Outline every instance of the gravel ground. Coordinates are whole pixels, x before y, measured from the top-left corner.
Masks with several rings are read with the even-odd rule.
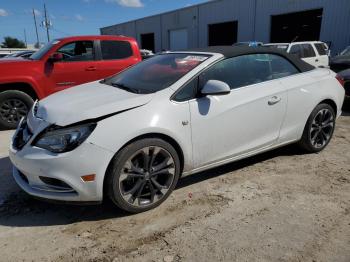
[[[11,165],[7,156],[7,148],[12,131],[0,131],[0,261],[311,261],[337,261],[350,262],[350,113],[345,112],[338,121],[336,131],[332,141],[324,151],[318,154],[302,154],[298,149],[290,146],[198,174],[182,178],[177,188],[166,202],[156,209],[142,214],[129,215],[115,208],[108,202],[98,206],[72,206],[52,204],[35,200],[19,190],[11,176]],[[350,106],[346,105],[345,111],[350,112]]]

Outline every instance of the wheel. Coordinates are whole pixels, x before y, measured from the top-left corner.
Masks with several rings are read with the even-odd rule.
[[[322,150],[327,146],[331,139],[334,131],[335,125],[335,118],[336,118],[334,110],[330,105],[326,104],[319,104],[312,112],[307,121],[301,140],[299,141],[299,145],[305,150],[312,153],[318,152]]]
[[[0,129],[13,129],[17,127],[17,125],[21,118],[26,116],[34,102],[32,98],[27,94],[23,92],[15,90],[5,91],[0,93]]]
[[[132,143],[121,150],[114,159],[111,166],[110,171],[107,175],[106,185],[108,189],[108,195],[114,203],[122,209],[132,213],[139,213],[154,208],[162,203],[170,195],[177,183],[180,173],[180,163],[178,155],[175,149],[168,143],[163,140],[156,138],[146,138]]]

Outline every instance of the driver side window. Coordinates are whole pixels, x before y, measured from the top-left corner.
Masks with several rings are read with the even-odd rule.
[[[89,61],[94,60],[94,58],[93,41],[75,41],[77,42],[72,42],[67,44],[63,46],[57,50],[57,53],[61,53],[63,56],[63,62]]]

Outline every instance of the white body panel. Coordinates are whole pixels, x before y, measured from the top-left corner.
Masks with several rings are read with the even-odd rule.
[[[287,105],[287,98],[285,88],[280,84],[279,80],[275,80],[231,90],[230,95],[216,96],[209,96],[190,101],[191,109],[191,118],[193,134],[193,156],[195,168],[215,162],[253,150],[260,147],[266,147],[271,145],[278,139],[280,127],[284,118]],[[278,103],[271,105],[268,103],[274,99]],[[215,136],[215,143],[212,142]]]
[[[210,95],[184,102],[176,102],[171,99],[172,95],[189,80],[211,64],[221,59],[222,54],[212,54],[213,56],[191,71],[170,87],[150,95],[133,94],[94,82],[59,93],[41,101],[37,113],[41,119],[35,117],[31,111],[27,118],[28,125],[35,135],[51,124],[64,126],[94,118],[111,115],[98,122],[95,129],[84,143],[71,152],[56,154],[31,145],[32,139],[19,151],[10,147],[10,158],[14,165],[14,176],[18,184],[29,194],[46,198],[71,201],[101,201],[103,197],[103,183],[108,166],[113,157],[125,145],[132,140],[145,135],[160,135],[169,137],[177,143],[182,151],[184,163],[184,173],[189,174],[265,151],[300,139],[307,119],[315,106],[325,100],[332,100],[337,106],[337,113],[340,114],[344,96],[344,90],[335,78],[334,73],[326,69],[317,69],[287,77],[235,89],[225,96]],[[45,191],[43,182],[38,179],[39,176],[57,178],[69,184],[77,192],[74,194],[64,194]],[[96,174],[96,180],[92,182],[82,182],[81,175]],[[21,177],[19,171],[28,177],[29,185]]]

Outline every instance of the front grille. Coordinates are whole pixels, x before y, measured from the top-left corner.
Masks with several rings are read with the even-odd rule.
[[[28,142],[33,135],[33,134],[28,127],[26,120],[23,120],[18,128],[18,129],[13,140],[13,147],[18,150],[22,149]]]
[[[46,184],[53,187],[58,188],[60,188],[66,190],[73,190],[73,188],[71,187],[66,183],[60,180],[55,178],[46,177],[42,176],[39,176],[40,180]]]
[[[28,184],[29,184],[28,178],[22,173],[23,172],[18,171],[20,177]]]

